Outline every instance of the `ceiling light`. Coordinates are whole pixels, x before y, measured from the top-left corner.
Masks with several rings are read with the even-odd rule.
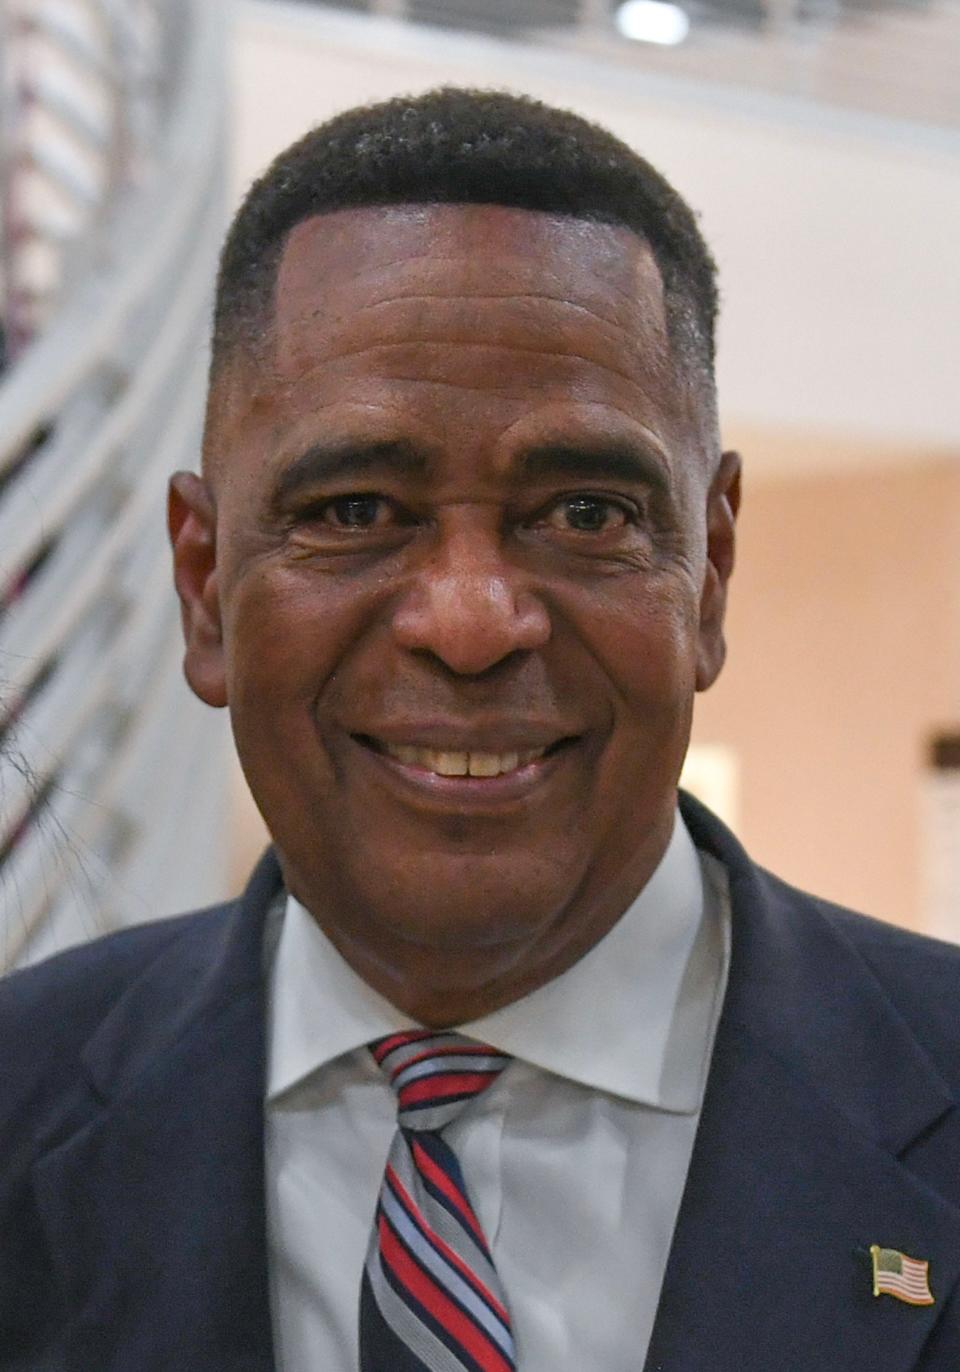
[[[680,6],[660,0],[624,0],[615,13],[616,27],[622,36],[634,41],[668,45],[680,44],[686,37],[689,31],[690,23],[688,15]]]

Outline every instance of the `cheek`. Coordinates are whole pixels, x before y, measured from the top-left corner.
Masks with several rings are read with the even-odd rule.
[[[360,632],[364,617],[364,603],[355,596],[344,596],[328,578],[296,568],[265,565],[249,569],[233,587],[224,617],[229,703],[233,713],[245,719],[258,715],[263,726],[281,721],[293,711],[311,708]]]
[[[629,588],[615,584],[596,598],[586,615],[578,614],[579,635],[603,669],[619,700],[621,724],[632,722],[648,728],[656,717],[687,717],[694,692],[696,679],[698,611],[694,594],[682,578],[638,578]]]

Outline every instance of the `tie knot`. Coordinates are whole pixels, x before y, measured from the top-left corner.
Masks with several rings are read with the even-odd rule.
[[[369,1044],[371,1053],[398,1096],[398,1124],[407,1129],[439,1131],[449,1124],[471,1099],[483,1092],[496,1078],[510,1060],[508,1055],[451,1031],[412,1030],[396,1033]]]

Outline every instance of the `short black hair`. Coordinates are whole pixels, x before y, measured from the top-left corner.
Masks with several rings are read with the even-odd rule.
[[[289,232],[303,219],[343,209],[408,204],[491,204],[559,214],[628,228],[649,243],[661,273],[670,346],[688,380],[713,390],[714,336],[717,307],[716,267],[689,206],[660,173],[619,139],[589,120],[518,94],[448,87],[351,109],[314,128],[280,155],[250,189],[231,226],[221,257],[214,318],[213,371],[239,345],[254,350],[270,316],[279,261]]]

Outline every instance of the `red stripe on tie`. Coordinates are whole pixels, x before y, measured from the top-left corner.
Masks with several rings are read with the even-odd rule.
[[[471,1231],[485,1254],[489,1257],[489,1251],[485,1237],[477,1219],[467,1199],[446,1174],[433,1160],[414,1136],[412,1143],[412,1153],[418,1169],[424,1178],[449,1199]]]
[[[428,1223],[426,1219],[406,1190],[394,1169],[388,1164],[386,1173],[398,1198],[412,1221],[443,1256],[474,1288],[481,1297],[497,1315],[509,1330],[510,1324],[508,1312],[471,1269]]]
[[[425,1101],[436,1101],[438,1104],[450,1096],[471,1096],[481,1093],[499,1073],[499,1070],[481,1073],[447,1073],[421,1078],[399,1087],[398,1098],[401,1110],[413,1104]]]
[[[378,1222],[381,1259],[387,1262],[395,1277],[464,1350],[471,1356],[484,1372],[515,1372],[515,1368],[489,1340],[487,1336],[456,1306],[445,1292],[412,1259],[394,1234],[383,1215]]]
[[[434,1036],[436,1031],[422,1030],[420,1031],[402,1031],[379,1040],[371,1049],[374,1057],[378,1064],[383,1061],[386,1056],[397,1048],[413,1042],[417,1042]]]

